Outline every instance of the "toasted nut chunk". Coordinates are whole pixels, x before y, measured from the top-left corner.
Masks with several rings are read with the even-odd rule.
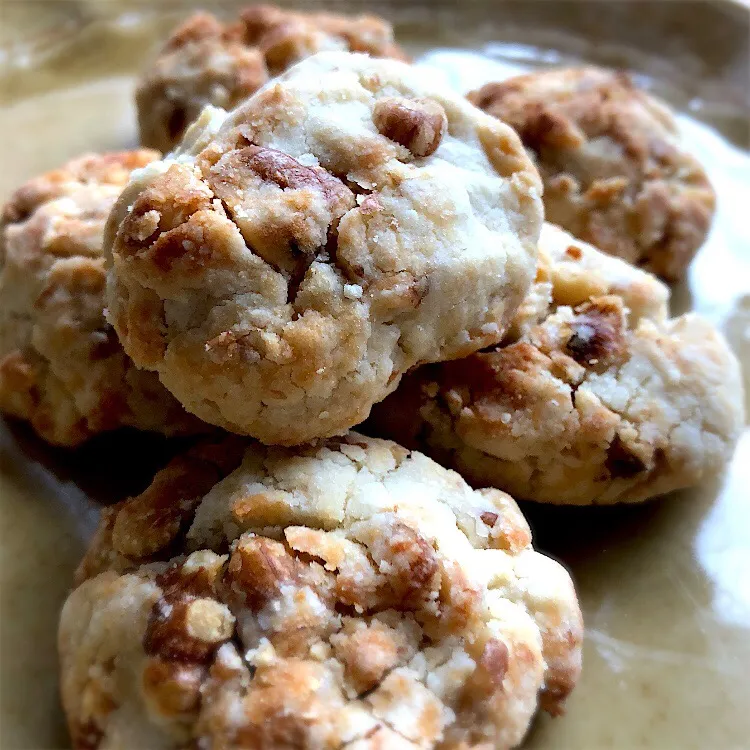
[[[400,97],[391,97],[378,100],[373,112],[373,121],[381,134],[405,147],[416,157],[428,156],[436,151],[447,128],[447,119],[445,111],[439,102],[429,98],[411,99]]]

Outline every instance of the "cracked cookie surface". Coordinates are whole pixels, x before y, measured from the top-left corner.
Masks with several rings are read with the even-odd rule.
[[[289,445],[338,434],[365,419],[372,405],[394,389],[403,373],[418,363],[457,358],[499,341],[533,279],[541,217],[538,176],[513,130],[459,98],[432,88],[428,77],[402,63],[342,53],[322,53],[300,63],[230,113],[207,109],[187,134],[180,149],[136,174],[112,213],[106,244],[113,254],[107,294],[111,319],[126,350],[139,366],[154,370],[187,409],[209,422],[268,443]]]
[[[142,150],[81,157],[26,183],[14,193],[4,207],[0,221],[0,410],[29,421],[41,437],[59,445],[75,445],[98,433],[125,425],[170,434],[195,430],[200,422],[186,413],[152,373],[138,370],[123,351],[112,328],[104,319],[105,274],[102,240],[106,218],[132,171],[158,158],[157,152]]]
[[[64,605],[59,633],[63,699],[75,748],[326,748],[512,748],[520,742],[538,705],[558,714],[580,673],[582,620],[570,577],[559,564],[532,550],[529,528],[514,501],[498,489],[472,490],[457,474],[393,443],[352,434],[295,450],[264,446],[234,437],[201,444],[169,464],[142,495],[105,510],[96,538],[78,573],[79,586]]]
[[[668,281],[679,281],[708,232],[715,207],[715,196],[705,172],[696,159],[682,148],[673,115],[666,105],[636,86],[626,73],[587,67],[540,71],[489,84],[468,96],[476,105],[514,127],[534,157],[544,182],[545,218],[604,251],[647,269]]]
[[[262,5],[249,7],[240,12],[237,22],[224,23],[209,13],[195,13],[174,30],[156,58],[142,74],[135,92],[141,138],[144,145],[168,151],[178,143],[187,127],[197,118],[204,106],[211,105],[231,109],[260,88],[269,78],[279,74],[298,61],[321,51],[335,50],[367,53],[375,57],[385,57],[405,60],[407,55],[394,43],[392,27],[385,20],[371,15],[349,16],[325,13],[305,13],[286,10],[273,6]]]
[[[668,318],[668,290],[656,278],[579,241],[553,225],[545,224],[541,234],[538,278],[504,344],[459,361],[427,366],[408,375],[395,393],[374,409],[370,427],[455,469],[477,486],[494,485],[522,499],[565,504],[635,502],[696,484],[719,470],[730,456],[743,424],[743,399],[738,363],[721,335],[708,323],[694,314]]]

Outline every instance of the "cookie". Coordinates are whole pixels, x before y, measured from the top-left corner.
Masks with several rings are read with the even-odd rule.
[[[152,370],[187,409],[208,422],[268,443],[290,445],[342,433],[365,419],[372,405],[395,389],[403,373],[417,364],[460,357],[499,341],[533,280],[542,212],[538,176],[514,131],[461,98],[433,87],[428,75],[399,62],[343,53],[319,53],[274,80],[230,114],[208,108],[188,132],[180,150],[138,172],[114,208],[105,242],[113,260],[108,287],[109,312],[125,349],[138,365]]]
[[[393,443],[352,434],[293,451],[233,439],[200,445],[165,469],[144,494],[105,511],[100,529],[80,572],[80,584],[63,607],[59,634],[63,699],[75,748],[353,748],[511,748],[520,742],[538,705],[556,715],[581,672],[582,619],[571,580],[561,565],[533,550],[528,526],[511,497],[495,489],[473,490],[456,474]]]
[[[487,85],[468,96],[475,104],[514,127],[534,157],[544,182],[545,218],[604,251],[650,271],[669,281],[679,281],[708,233],[715,207],[715,194],[701,165],[682,147],[674,117],[666,105],[637,87],[627,74],[589,67],[543,70]]]
[[[406,60],[406,54],[394,43],[392,27],[385,20],[371,15],[348,16],[324,13],[293,12],[276,7],[260,5],[246,8],[235,22],[223,23],[211,14],[200,12],[191,16],[173,31],[156,58],[141,75],[135,92],[141,141],[145,145],[167,151],[180,141],[188,125],[197,118],[204,106],[209,105],[230,109],[255,92],[270,78],[284,71],[296,62],[319,51],[336,50],[367,53],[375,57],[387,57]]]
[[[139,168],[158,158],[157,152],[143,150],[82,157],[30,181],[17,190],[3,208],[0,223],[0,411],[29,421],[38,434],[50,443],[73,446],[98,433],[125,425],[170,434],[197,430],[199,421],[187,414],[152,374],[137,369],[123,351],[113,329],[103,318],[106,277],[102,252],[102,238],[106,217],[133,169]]]
[[[557,504],[603,504],[640,501],[697,483],[719,470],[731,454],[743,424],[743,402],[739,366],[720,333],[694,313],[671,319],[667,313],[668,290],[654,277],[573,238],[562,230],[547,223],[542,231],[537,283],[519,312],[517,323],[503,344],[459,361],[427,366],[407,376],[398,390],[374,410],[370,429],[425,452],[478,486],[495,485],[519,498]]]

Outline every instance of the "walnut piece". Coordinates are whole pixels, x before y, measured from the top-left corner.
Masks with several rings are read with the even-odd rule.
[[[225,154],[209,169],[207,181],[216,196],[221,199],[248,243],[260,257],[291,280],[301,280],[318,252],[324,249],[340,218],[355,205],[354,195],[339,179],[317,166],[306,166],[280,150],[252,145]],[[311,232],[310,222],[301,221],[297,211],[283,208],[293,195],[299,205],[315,207],[321,219],[321,225]],[[265,200],[261,204],[256,194],[251,201],[247,198],[248,185],[263,193]],[[269,230],[269,211],[274,218]]]
[[[373,112],[373,121],[381,134],[405,147],[416,157],[424,157],[433,154],[437,149],[447,128],[447,119],[443,107],[436,101],[428,98],[418,99],[409,99],[401,97],[390,97],[378,100]]]

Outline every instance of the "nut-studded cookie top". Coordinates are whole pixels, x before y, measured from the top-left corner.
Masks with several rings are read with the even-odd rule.
[[[677,489],[692,486],[719,470],[730,456],[743,424],[743,402],[739,365],[719,332],[696,315],[667,317],[668,289],[650,274],[601,253],[553,225],[545,224],[541,235],[538,277],[503,344],[459,361],[423,367],[408,375],[395,393],[374,409],[371,426],[376,432],[426,452],[479,486],[494,485],[525,499],[566,504],[636,502]]]
[[[513,126],[534,156],[544,182],[545,218],[604,251],[638,265],[670,281],[679,280],[708,232],[716,199],[707,177],[697,160],[682,147],[674,119],[667,106],[636,86],[626,73],[585,67],[539,71],[485,86],[468,97],[481,108]]]
[[[111,326],[104,320],[105,270],[101,247],[106,218],[132,172],[159,157],[155,151],[139,151],[84,156],[28,182],[16,191],[5,206],[0,221],[0,410],[27,420],[44,439],[57,444],[74,445],[99,432],[126,425],[171,433],[195,429],[200,423],[185,412],[153,374],[138,370],[124,353]]]
[[[84,581],[64,606],[60,631],[63,698],[76,748],[246,748],[508,748],[520,743],[538,703],[551,712],[558,712],[580,673],[581,619],[571,581],[562,567],[531,549],[529,529],[512,498],[496,490],[472,491],[458,475],[394,444],[353,434],[294,451],[253,445],[244,453],[239,439],[201,446],[173,462],[143,495],[107,511],[94,545],[81,570]]]
[[[383,19],[370,15],[348,16],[325,13],[302,13],[265,5],[246,7],[235,22],[224,23],[212,15],[202,12],[192,15],[172,32],[156,59],[147,66],[138,83],[136,99],[142,144],[167,151],[178,143],[186,129],[207,104],[230,109],[252,94],[271,77],[279,74],[297,62],[320,51],[335,50],[367,53],[375,57],[406,59],[406,54],[394,43],[392,27]]]
[[[109,287],[109,313],[126,350],[140,366],[156,370],[162,381],[190,411],[215,424],[271,443],[292,444],[340,433],[367,417],[370,407],[395,388],[402,374],[416,364],[464,356],[500,339],[533,279],[541,217],[538,176],[513,130],[462,100],[433,86],[427,75],[399,62],[339,53],[323,53],[304,61],[268,85],[229,115],[207,109],[175,153],[137,173],[112,214],[108,242],[113,258]]]

